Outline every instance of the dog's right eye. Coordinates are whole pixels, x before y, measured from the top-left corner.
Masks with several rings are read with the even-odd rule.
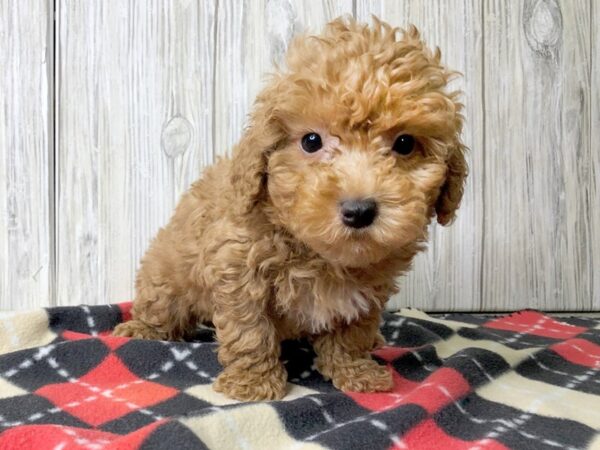
[[[301,140],[301,144],[304,151],[308,153],[312,153],[316,152],[321,149],[323,145],[320,135],[316,133],[310,133],[303,136]]]
[[[409,155],[413,152],[415,145],[415,140],[413,136],[407,134],[403,134],[396,139],[391,149],[398,154],[405,156]]]

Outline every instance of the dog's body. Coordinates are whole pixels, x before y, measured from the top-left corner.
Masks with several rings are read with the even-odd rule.
[[[285,396],[286,372],[279,358],[281,340],[308,336],[317,352],[317,368],[340,389],[359,391],[389,390],[392,386],[391,373],[371,359],[369,352],[382,343],[378,330],[380,314],[388,297],[396,291],[395,277],[408,270],[415,254],[423,248],[429,222],[436,212],[441,223],[449,223],[460,201],[466,168],[459,136],[462,122],[455,96],[443,91],[450,74],[439,63],[439,55],[428,51],[413,28],[396,42],[396,31],[377,21],[373,29],[340,19],[329,24],[323,37],[296,39],[288,55],[288,72],[279,72],[258,97],[249,125],[231,159],[223,159],[205,170],[202,178],[184,195],[169,224],[160,231],[144,258],[137,278],[133,320],[117,327],[116,334],[144,338],[181,339],[193,332],[200,321],[212,321],[216,327],[220,362],[226,367],[215,383],[215,389],[235,398],[246,400],[273,399]]]

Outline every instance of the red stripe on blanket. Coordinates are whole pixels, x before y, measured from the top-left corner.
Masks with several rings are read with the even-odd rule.
[[[101,364],[76,381],[46,385],[39,389],[35,393],[46,398],[66,412],[93,426],[97,426],[143,408],[156,404],[174,396],[178,393],[176,389],[141,379],[128,370],[126,366],[113,354],[109,354]]]
[[[566,339],[571,338],[587,330],[587,328],[575,326],[557,321],[536,311],[525,311],[489,321],[482,326],[489,328],[511,331],[523,334],[528,334],[557,339]]]
[[[372,411],[381,411],[390,409],[398,405],[400,400],[418,387],[419,383],[414,382],[402,377],[394,370],[390,367],[393,376],[394,386],[391,392],[387,393],[370,393],[348,392],[347,395],[351,397],[359,405]]]
[[[408,404],[413,404],[421,406],[431,414],[437,411],[451,402],[467,394],[470,390],[469,383],[456,370],[449,368],[442,368],[437,370],[420,383],[415,382],[402,377],[394,370],[393,374],[394,384],[393,391],[389,393],[348,393],[358,404],[372,411],[381,411]]]
[[[116,438],[120,438],[121,436],[106,432],[59,425],[26,425],[9,429],[0,435],[0,449],[45,449],[80,450],[94,448],[104,448]]]
[[[475,441],[465,441],[449,435],[439,428],[433,419],[428,419],[418,425],[395,443],[391,448],[395,450],[406,449],[435,450],[465,450],[475,448],[489,450],[507,450],[507,447],[498,442],[491,439],[486,439]]]
[[[386,361],[391,362],[400,357],[410,352],[414,348],[396,347],[389,346],[385,346],[373,352],[373,354],[385,360]]]
[[[117,305],[121,312],[122,318],[122,322],[130,321],[132,317],[131,312],[131,307],[132,309],[133,302],[125,302],[117,304]]]
[[[552,346],[549,348],[561,356],[561,357],[570,362],[576,364],[594,368],[600,368],[600,346],[584,339],[570,339]]]
[[[167,420],[161,420],[146,426],[128,434],[123,436],[119,436],[118,439],[115,439],[112,444],[107,450],[134,450],[138,449],[151,434],[160,426],[170,422]],[[87,446],[86,450],[90,448]]]
[[[65,450],[86,450],[98,448],[107,449],[123,449],[133,450],[138,448],[156,428],[168,421],[163,420],[146,426],[126,435],[119,435],[107,432],[59,425],[26,425],[13,428],[6,431],[0,435],[0,450],[17,449],[42,449],[51,448]]]
[[[93,336],[89,334],[70,331],[68,330],[61,333],[63,338],[69,340],[74,341],[86,339],[98,339],[102,341],[107,347],[114,351],[119,347],[130,340],[130,338],[122,337],[118,337],[112,336],[106,333],[102,334],[99,336]]]

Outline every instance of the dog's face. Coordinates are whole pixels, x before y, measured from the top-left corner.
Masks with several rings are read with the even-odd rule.
[[[405,122],[401,127],[388,130],[367,130],[345,131],[323,123],[311,125],[297,122],[291,131],[289,144],[270,155],[268,169],[268,192],[276,213],[276,220],[329,261],[353,267],[365,265],[381,260],[391,252],[423,238],[436,199],[445,180],[446,165],[428,153],[421,136],[417,137],[410,123]]]
[[[440,223],[446,224],[452,219],[461,197],[466,168],[460,137],[462,118],[455,94],[443,92],[450,74],[439,62],[439,55],[428,50],[419,39],[418,33],[413,28],[397,41],[396,32],[377,22],[374,29],[337,20],[329,25],[322,37],[296,39],[288,54],[288,72],[278,74],[258,99],[249,138],[258,133],[245,144],[264,146],[260,141],[270,142],[261,154],[264,207],[271,221],[280,225],[329,261],[348,267],[362,267],[382,260],[391,254],[397,254],[425,239],[427,225],[436,212]],[[257,132],[260,120],[265,131]]]

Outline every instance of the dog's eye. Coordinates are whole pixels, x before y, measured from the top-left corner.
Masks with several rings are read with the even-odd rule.
[[[392,147],[393,151],[401,155],[408,155],[412,153],[415,147],[415,140],[413,136],[406,134],[398,136]]]
[[[308,153],[313,153],[321,149],[323,145],[320,135],[316,133],[310,133],[303,136],[301,140],[301,144],[304,151]]]

